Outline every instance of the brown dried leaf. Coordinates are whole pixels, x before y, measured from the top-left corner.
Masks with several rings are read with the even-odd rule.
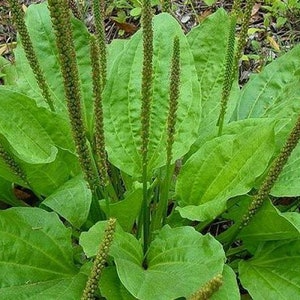
[[[131,23],[120,23],[115,20],[112,21],[118,26],[118,28],[125,31],[125,33],[131,34],[135,33],[138,29],[138,27]]]
[[[267,39],[271,46],[275,51],[280,52],[280,47],[273,37],[271,36],[267,36]]]
[[[209,9],[205,10],[204,12],[197,16],[197,21],[200,23],[206,19],[210,14],[211,16],[212,11]]]

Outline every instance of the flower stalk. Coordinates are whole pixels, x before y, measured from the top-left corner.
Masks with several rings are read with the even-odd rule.
[[[46,81],[46,79],[42,70],[35,52],[33,46],[32,42],[25,23],[24,18],[24,12],[18,2],[18,0],[9,0],[9,2],[11,9],[13,20],[15,24],[21,40],[25,55],[31,68],[33,72],[38,85],[41,91],[42,95],[44,99],[48,105],[51,111],[55,111],[54,103],[51,96],[49,87]]]
[[[167,122],[167,157],[166,172],[165,177],[162,183],[161,188],[162,188],[160,201],[158,207],[154,221],[155,219],[154,229],[158,229],[165,224],[166,219],[167,215],[168,202],[169,190],[172,178],[172,157],[172,153],[174,141],[175,133],[175,129],[177,117],[178,101],[180,93],[180,47],[179,38],[176,36],[173,43],[173,51],[171,65],[170,83],[169,90],[169,110]]]
[[[234,56],[235,38],[236,16],[235,14],[231,14],[229,22],[229,31],[228,36],[227,51],[226,55],[224,75],[223,82],[221,102],[221,108],[219,116],[217,123],[218,128],[219,126],[218,133],[219,137],[222,133],[225,115],[226,113],[227,105],[231,89],[234,76],[233,68],[234,66]]]
[[[8,168],[9,168],[14,175],[19,178],[28,186],[29,186],[25,173],[22,169],[21,167],[10,154],[10,153],[6,151],[6,150],[0,142],[0,157]]]
[[[100,54],[99,59],[100,59],[101,81],[101,89],[102,91],[104,87],[106,82],[107,72],[107,63],[106,42],[105,34],[104,19],[104,1],[102,0],[93,0],[93,7],[94,19],[96,31],[96,36]]]
[[[299,141],[300,137],[300,114],[297,121],[287,139],[284,145],[276,159],[272,163],[267,175],[253,200],[250,204],[247,211],[236,225],[235,229],[232,233],[229,241],[224,247],[227,251],[231,245],[238,235],[243,228],[246,227],[261,207],[270,194],[271,190],[283,169],[289,158],[291,154],[297,145]]]
[[[246,226],[256,213],[270,193],[271,190],[279,176],[288,160],[291,154],[297,145],[299,141],[300,137],[300,115],[297,121],[290,134],[288,138],[276,159],[273,162],[265,179],[253,201],[251,203],[246,214],[243,216],[242,221],[239,228],[241,229]]]
[[[218,291],[222,284],[223,284],[222,276],[223,275],[219,274],[216,276],[208,282],[199,290],[192,295],[189,299],[190,300],[206,300],[210,299],[213,294]]]
[[[108,170],[106,161],[105,140],[104,134],[103,111],[102,103],[101,86],[101,79],[99,57],[99,48],[97,44],[95,36],[91,36],[90,43],[90,53],[92,65],[93,94],[94,98],[94,106],[95,126],[94,130],[95,134],[95,150],[97,157],[97,163],[101,181],[103,186],[107,185],[109,181],[107,170]]]
[[[146,252],[148,247],[150,231],[149,233],[150,213],[148,203],[147,183],[148,171],[148,147],[149,143],[150,121],[151,108],[152,94],[152,88],[153,80],[152,76],[153,72],[153,36],[152,19],[151,0],[144,0],[143,3],[141,24],[142,22],[143,38],[143,59],[142,82],[142,88],[141,92],[142,96],[141,115],[141,137],[142,171],[143,193],[143,198],[142,209],[139,223],[143,222],[143,228],[144,252]]]
[[[247,35],[249,23],[251,16],[252,9],[255,3],[255,0],[247,0],[245,6],[243,15],[242,20],[241,27],[238,40],[237,47],[235,54],[234,63],[234,72],[237,72],[238,68],[238,65],[239,61],[243,54],[243,51],[245,47],[247,40]],[[238,8],[240,11],[240,6],[239,8],[237,7],[241,5],[240,1],[235,1],[237,2],[233,7],[234,11],[238,12]]]
[[[92,269],[82,296],[81,300],[91,300],[96,299],[95,294],[98,288],[99,280],[106,263],[108,256],[109,250],[113,241],[115,231],[116,227],[116,219],[110,218],[108,222],[107,228],[105,230],[104,237],[102,243],[101,243],[95,259],[93,265]]]
[[[75,47],[73,41],[72,31],[70,17],[70,12],[67,0],[49,0],[48,3],[56,38],[56,42],[59,54],[61,70],[63,78],[68,111],[73,136],[79,161],[85,178],[94,194],[97,195],[97,192],[100,187],[100,179],[87,142],[85,125],[83,121],[81,103],[81,97],[79,76],[77,67]],[[100,207],[96,197],[93,197],[93,213],[100,216],[101,214]]]
[[[71,10],[75,18],[79,19],[80,21],[82,18],[82,17],[81,13],[78,8],[78,4],[77,6],[76,0],[68,0],[69,7]]]

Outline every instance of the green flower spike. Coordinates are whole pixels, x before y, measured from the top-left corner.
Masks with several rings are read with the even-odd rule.
[[[268,196],[271,190],[283,169],[284,166],[287,162],[292,152],[297,145],[299,141],[300,137],[300,115],[297,121],[288,138],[284,146],[279,154],[272,164],[270,169],[262,185],[254,199],[248,208],[248,212],[244,215],[241,223],[240,228],[241,229],[247,225],[251,219],[256,213],[258,209],[262,206],[263,202]]]
[[[96,34],[98,45],[100,52],[100,57],[99,55],[100,60],[101,80],[101,89],[102,91],[104,87],[106,82],[107,72],[107,63],[106,42],[105,36],[104,17],[104,1],[102,0],[93,0],[93,7],[94,19],[96,30]]]
[[[218,133],[219,137],[222,133],[222,132],[227,105],[232,85],[233,79],[234,73],[233,75],[234,57],[235,35],[236,19],[236,15],[233,13],[230,17],[230,23],[228,37],[227,51],[225,63],[225,69],[223,79],[223,83],[221,103],[221,108],[219,116],[217,123],[218,128],[219,127]]]
[[[106,159],[105,142],[104,132],[103,115],[102,103],[101,88],[101,79],[99,59],[99,48],[97,44],[95,36],[91,36],[91,43],[90,45],[91,53],[90,53],[92,65],[92,72],[94,100],[94,104],[95,126],[94,130],[95,134],[95,151],[98,159],[97,162],[98,166],[98,170],[100,174],[100,179],[103,186],[107,185],[109,180],[108,176]]]
[[[68,0],[68,3],[69,7],[71,10],[75,18],[79,19],[80,21],[82,18],[82,16],[78,8],[78,6],[76,2],[76,0]]]
[[[10,169],[13,174],[19,178],[25,183],[28,185],[29,185],[25,174],[21,167],[20,166],[10,154],[6,150],[0,142],[0,157],[8,168]]]
[[[218,291],[220,287],[223,283],[221,274],[218,275],[213,278],[213,279],[208,282],[198,291],[192,295],[189,299],[190,300],[208,300],[214,293]]]
[[[110,218],[108,222],[107,228],[105,230],[104,237],[102,243],[101,243],[95,259],[93,265],[92,269],[82,296],[81,300],[91,300],[95,299],[95,292],[97,291],[98,287],[99,280],[103,269],[104,269],[107,259],[109,250],[111,245],[113,241],[116,224],[116,219]]]
[[[300,137],[300,116],[298,116],[298,119],[289,136],[285,144],[277,157],[273,162],[266,177],[256,195],[253,200],[249,206],[247,211],[237,225],[236,229],[232,233],[229,241],[224,247],[227,251],[235,240],[242,229],[247,226],[269,195],[271,190],[279,176],[284,166],[288,160],[292,152],[298,144]]]
[[[236,53],[235,54],[234,64],[235,64],[234,68],[234,72],[237,71],[238,67],[238,63],[243,53],[243,51],[245,47],[247,39],[247,35],[249,23],[253,6],[254,6],[255,0],[247,0],[245,5],[243,17],[240,31],[239,36]],[[235,5],[242,5],[239,3]],[[236,10],[238,8],[234,6]],[[236,1],[239,2],[241,1]]]
[[[232,8],[232,12],[236,14],[237,16],[238,14],[241,10],[241,2],[243,1],[239,0],[234,0]]]
[[[168,139],[167,142],[167,164],[170,165],[172,158],[172,147],[174,142],[175,128],[177,118],[177,114],[176,114],[178,106],[180,80],[180,52],[179,37],[174,37],[173,51],[170,81],[170,89],[169,108],[169,112],[167,124]]]
[[[167,215],[168,202],[169,190],[172,178],[172,168],[171,164],[172,160],[172,150],[174,142],[175,130],[176,123],[177,117],[178,101],[180,92],[180,47],[179,38],[176,36],[173,43],[173,51],[171,65],[170,83],[169,90],[169,107],[167,123],[167,145],[166,147],[167,153],[166,174],[163,180],[161,188],[161,196],[159,200],[161,203],[157,208],[157,210],[153,219],[153,230],[158,230],[161,226],[165,224],[166,219]]]
[[[65,93],[71,126],[77,152],[81,166],[86,179],[89,184],[90,188],[94,191],[99,181],[98,175],[94,168],[90,152],[87,144],[85,128],[82,115],[81,102],[80,85],[77,65],[76,60],[76,54],[72,36],[72,32],[70,20],[70,12],[67,0],[49,0],[48,3],[56,38],[56,42],[59,54],[62,74],[64,81]]]
[[[141,214],[139,219],[139,223],[143,222],[144,253],[147,251],[149,240],[149,234],[150,214],[148,206],[147,191],[147,172],[148,158],[147,156],[149,140],[150,122],[152,91],[152,86],[153,80],[152,76],[153,72],[153,36],[152,19],[151,0],[143,0],[142,18],[141,23],[142,23],[143,37],[143,59],[142,82],[141,97],[142,95],[141,116],[141,138],[142,170],[143,192],[143,200]]]
[[[17,0],[9,0],[10,5],[14,23],[15,23],[16,27],[21,39],[22,44],[26,57],[33,72],[36,80],[41,91],[43,97],[46,102],[51,110],[51,111],[55,111],[54,105],[51,97],[49,87],[47,83],[43,72],[41,68],[34,50],[24,19],[24,13],[19,4]]]
[[[161,1],[162,5],[162,8],[163,12],[169,12],[171,7],[171,1],[169,0],[163,0]]]

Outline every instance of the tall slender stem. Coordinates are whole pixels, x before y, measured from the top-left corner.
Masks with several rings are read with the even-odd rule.
[[[232,85],[233,79],[234,54],[235,34],[236,21],[236,17],[234,13],[230,17],[230,21],[228,37],[227,51],[225,65],[224,75],[223,79],[223,83],[221,103],[221,108],[219,116],[217,123],[218,128],[219,127],[218,133],[219,137],[222,133],[222,132],[227,106],[228,101]]]
[[[169,191],[173,173],[174,168],[172,167],[172,163],[173,153],[172,153],[175,136],[175,129],[177,118],[177,114],[178,102],[180,91],[180,46],[179,39],[176,35],[173,42],[173,51],[171,65],[170,83],[169,90],[169,109],[167,123],[167,155],[166,172],[165,177],[161,185],[161,195],[157,210],[155,215],[153,228],[157,229],[165,224],[166,219],[167,215]]]
[[[50,90],[43,72],[33,47],[33,45],[24,20],[24,13],[19,4],[18,0],[9,0],[11,8],[13,18],[16,25],[17,30],[20,36],[25,55],[33,72],[38,85],[41,91],[42,95],[44,99],[48,105],[51,111],[55,111],[54,104],[50,92]]]
[[[143,43],[143,60],[142,83],[142,95],[141,118],[141,125],[142,129],[141,136],[142,146],[141,144],[142,162],[142,171],[143,193],[142,213],[141,217],[143,221],[143,230],[144,252],[146,252],[149,244],[150,213],[148,205],[148,194],[147,190],[148,180],[148,147],[149,143],[150,121],[151,110],[152,92],[153,57],[153,36],[152,19],[151,0],[144,0],[143,4],[142,17]]]
[[[85,178],[95,196],[97,196],[97,191],[101,186],[98,172],[95,166],[94,160],[91,154],[86,136],[86,130],[82,115],[81,102],[81,93],[78,69],[77,65],[75,48],[73,40],[71,23],[70,18],[70,12],[67,0],[49,0],[48,3],[56,38],[56,43],[60,59],[60,64],[64,82],[64,87],[70,121],[74,140],[80,164]],[[98,202],[97,197],[93,197],[93,203],[94,215],[98,214],[100,219],[101,213],[100,206]]]
[[[107,65],[106,44],[105,36],[104,17],[104,1],[102,0],[93,0],[93,10],[95,22],[96,32],[96,36],[99,49],[100,53],[99,59],[100,59],[101,82],[101,90],[103,89],[106,83],[107,69]]]

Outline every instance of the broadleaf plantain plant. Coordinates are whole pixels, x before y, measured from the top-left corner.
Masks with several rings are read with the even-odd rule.
[[[109,45],[104,44],[102,13],[103,5],[94,0],[97,33],[95,37],[89,33],[81,21],[71,16],[67,0],[49,0],[48,4],[31,5],[26,12],[27,31],[21,15],[15,17],[20,35],[15,53],[15,63],[2,65],[4,85],[0,89],[0,200],[11,207],[0,211],[0,299],[166,299],[240,299],[240,291],[247,290],[253,299],[270,299],[295,298],[300,292],[300,225],[299,206],[300,186],[299,149],[300,75],[300,46],[295,48],[270,64],[259,74],[253,76],[241,90],[238,86],[237,67],[245,36],[243,29],[236,48],[233,41],[236,13],[242,1],[236,1],[230,16],[221,8],[186,35],[173,17],[166,13],[151,17],[150,0],[143,1],[142,29],[127,40],[115,40]],[[29,189],[36,197],[36,204],[30,206],[25,200],[20,200],[13,193],[18,186]],[[17,0],[10,0],[13,14],[20,12]],[[247,22],[253,1],[249,0],[243,22]],[[280,202],[282,197],[291,197],[287,204]]]

